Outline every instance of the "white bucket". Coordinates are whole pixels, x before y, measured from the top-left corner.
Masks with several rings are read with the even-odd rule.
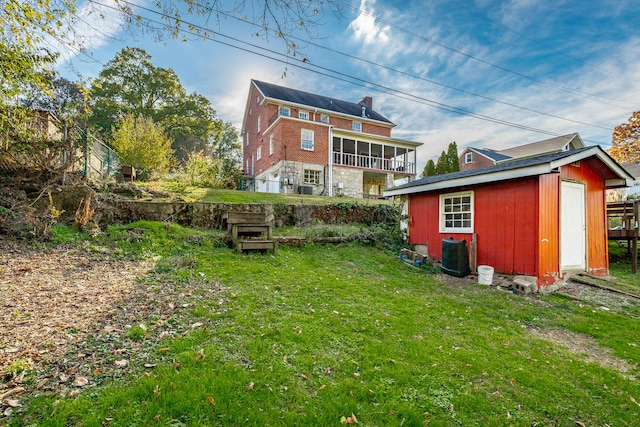
[[[486,285],[490,285],[492,284],[494,269],[493,267],[484,265],[481,265],[477,267],[478,277],[478,283],[481,284]]]

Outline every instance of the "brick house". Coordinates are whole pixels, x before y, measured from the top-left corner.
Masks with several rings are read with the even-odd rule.
[[[482,149],[469,147],[464,150],[459,157],[459,162],[460,170],[464,171],[481,168],[515,160],[556,153],[586,147],[578,133],[573,133],[511,148],[502,150]]]
[[[260,192],[295,193],[322,195],[343,195],[351,197],[381,197],[385,188],[415,179],[416,170],[416,150],[422,143],[393,138],[390,133],[395,124],[374,110],[371,97],[366,97],[357,103],[349,102],[258,81],[252,80],[246,105],[242,129],[243,141],[243,170],[250,183],[249,189]]]

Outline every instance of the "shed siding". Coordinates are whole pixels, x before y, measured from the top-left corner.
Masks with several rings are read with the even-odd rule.
[[[519,274],[535,275],[537,262],[536,244],[538,231],[536,225],[538,194],[536,177],[519,180],[474,187],[474,230],[478,237],[478,264],[492,265],[497,272]],[[429,255],[437,259],[442,259],[442,239],[452,237],[457,240],[464,239],[469,243],[473,235],[465,233],[439,233],[439,193],[411,195],[410,199],[410,213],[411,217],[410,242],[414,244],[428,244]]]
[[[539,234],[539,250],[538,271],[539,285],[548,285],[552,284],[559,279],[559,198],[560,175],[556,174],[549,174],[539,176],[539,216],[538,220]]]

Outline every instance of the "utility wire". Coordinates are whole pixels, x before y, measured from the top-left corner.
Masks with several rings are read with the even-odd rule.
[[[551,46],[520,32],[513,29],[497,21],[492,19],[487,16],[473,10],[464,3],[454,0],[447,0],[450,2],[455,4],[456,6],[466,10],[470,13],[479,17],[514,34],[542,47],[564,56],[595,70],[614,76],[622,78],[632,83],[638,84],[638,82],[626,76],[616,72],[593,65],[580,58],[573,55],[562,52]],[[636,105],[630,101],[626,101],[622,100],[623,102],[627,102],[631,104]]]
[[[306,59],[299,59],[253,44],[238,39],[185,21],[181,19],[176,20],[188,24],[189,28],[206,31],[211,34],[242,44],[283,57],[290,61],[294,61],[300,64],[291,63],[290,65],[344,82],[374,89],[380,92],[447,111],[476,118],[494,123],[552,136],[561,136],[562,134],[532,127],[488,116],[415,95],[344,73],[325,67],[309,63]],[[183,33],[200,36],[212,41],[272,60],[280,62],[280,60],[271,56],[216,39],[208,35],[202,35],[190,30],[182,29]],[[120,3],[125,3],[156,15],[165,16],[163,13],[123,0]],[[141,18],[156,25],[161,23],[147,17]],[[100,4],[106,7],[114,7],[102,4],[94,0],[88,0],[93,3]],[[132,16],[132,12],[126,12]],[[312,70],[309,66],[316,68]]]
[[[430,37],[426,37],[411,30],[405,28],[365,11],[338,0],[326,0],[330,3],[338,4],[361,14],[367,15],[371,18],[402,32],[426,42],[431,43],[449,51],[489,66],[517,76],[521,78],[558,89],[563,91],[583,98],[595,100],[601,99],[598,102],[619,108],[625,108],[618,105],[603,101],[601,100],[619,101],[613,99],[585,93],[544,80],[539,79],[490,62],[444,44],[437,41]]]

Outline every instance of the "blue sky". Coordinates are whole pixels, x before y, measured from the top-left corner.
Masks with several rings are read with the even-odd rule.
[[[614,127],[628,120],[633,111],[640,109],[640,1],[572,0],[550,2],[541,0],[437,0],[431,1],[331,0],[341,5],[339,13],[320,10],[318,26],[310,28],[311,43],[298,42],[302,55],[287,59],[285,46],[280,39],[258,37],[248,10],[245,22],[230,18],[200,18],[183,15],[185,21],[204,26],[217,33],[210,41],[190,36],[187,42],[166,38],[160,42],[126,27],[107,7],[99,10],[107,19],[98,21],[96,10],[81,17],[76,28],[85,53],[67,49],[58,67],[65,77],[75,79],[74,72],[86,79],[97,76],[102,67],[125,46],[141,47],[151,55],[156,66],[174,69],[188,92],[197,92],[209,98],[219,117],[240,127],[250,81],[255,79],[356,102],[364,96],[373,96],[374,108],[396,124],[392,136],[425,143],[418,151],[419,169],[429,158],[435,158],[454,140],[461,151],[467,146],[501,149],[578,131],[588,145],[598,144],[608,149]],[[138,5],[153,7],[151,0],[128,0]],[[93,0],[101,4],[113,4],[114,0]],[[308,38],[307,32],[296,33],[301,39]],[[228,42],[245,50],[223,44]]]

